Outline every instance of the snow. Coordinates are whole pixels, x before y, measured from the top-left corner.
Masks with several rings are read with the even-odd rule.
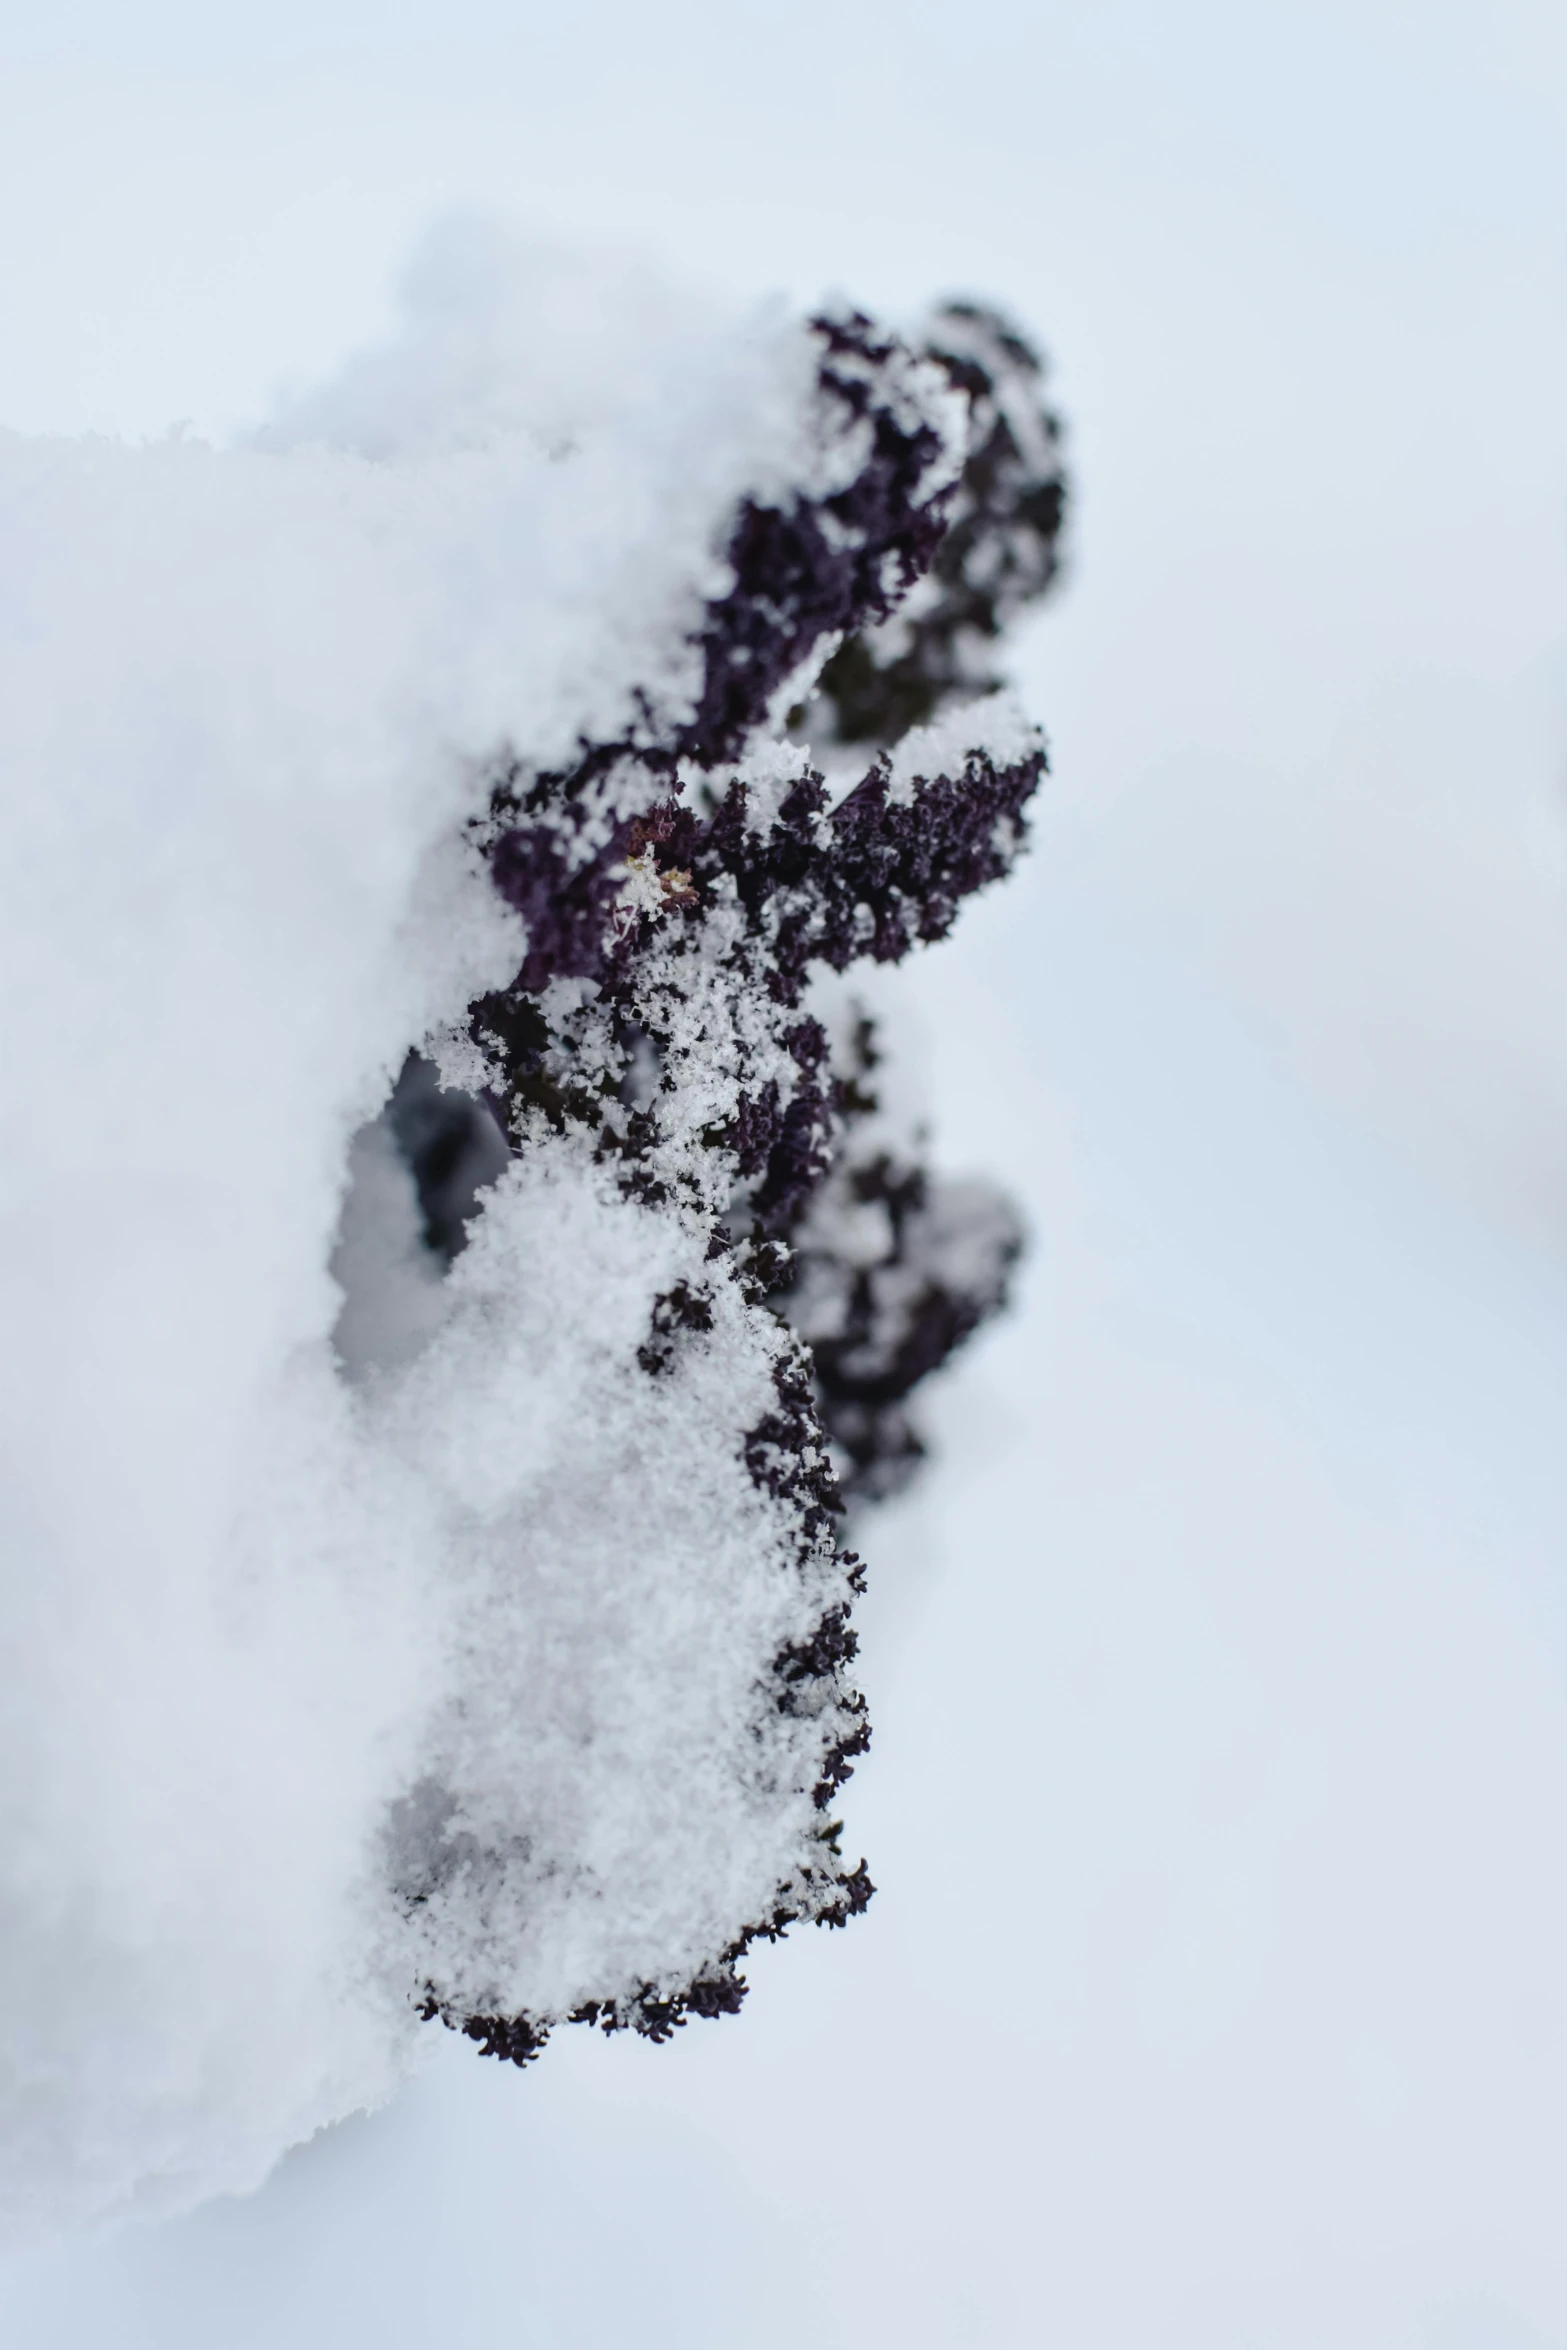
[[[394,1390],[377,1399],[377,1439],[441,1502],[455,1591],[453,1695],[424,1746],[424,1785],[462,1833],[439,1838],[406,1799],[393,1877],[419,1893],[410,1979],[435,1982],[461,2014],[565,2016],[590,1996],[628,1995],[649,1977],[666,1993],[683,1987],[747,1920],[768,1916],[798,1847],[812,1835],[815,1723],[774,1713],[757,1723],[756,1676],[787,1643],[808,1637],[833,1586],[794,1575],[791,1517],[747,1475],[742,1440],[773,1404],[772,1369],[732,1288],[713,1292],[713,1328],[686,1336],[668,1370],[651,1379],[637,1362],[653,1297],[704,1277],[703,1236],[682,1219],[626,1201],[584,1150],[567,1147],[523,1157],[499,1182],[450,1278],[451,1318]]]
[[[485,7],[273,9],[250,25],[162,0],[128,14],[75,0],[17,32],[55,62],[15,69],[6,99],[5,412],[35,429],[254,418],[278,368],[316,377],[374,330],[381,291],[430,205],[477,193],[526,217],[680,252],[739,286],[841,282],[877,304],[975,284],[1017,303],[1054,349],[1081,490],[1072,580],[1032,652],[1029,699],[1051,722],[1056,773],[1031,867],[930,961],[926,1000],[945,1153],[1024,1189],[1035,1245],[1021,1313],[951,1387],[932,1479],[874,1531],[865,1659],[878,1730],[854,1812],[882,1889],[856,1933],[763,1956],[745,2018],[659,2049],[565,2034],[525,2077],[451,2048],[380,2116],[326,2132],[248,2200],[5,2265],[8,2329],[40,2350],[265,2350],[357,2340],[736,2345],[1070,2341],[1092,2350],[1543,2350],[1565,2331],[1561,1515],[1563,1062],[1561,21],[1537,6],[1394,8],[855,9],[589,8],[548,28]]]
[[[553,1136],[487,1186],[469,1247],[443,1284],[378,1112],[409,1049],[428,1043],[451,1077],[475,1073],[452,1040],[472,1000],[512,978],[528,941],[472,847],[497,752],[515,745],[540,764],[694,704],[692,627],[715,592],[736,499],[854,464],[821,430],[813,350],[802,326],[661,297],[642,274],[536,261],[475,225],[439,234],[413,269],[403,332],[237,447],[8,437],[0,445],[0,750],[7,790],[0,987],[11,1014],[5,1136],[7,1594],[0,1839],[0,2230],[12,2237],[255,2185],[288,2144],[390,2093],[431,2033],[418,2010],[548,2018],[680,1990],[812,1875],[825,1828],[812,1801],[833,1716],[757,1696],[775,1660],[812,1636],[845,1573],[745,1464],[793,1344],[707,1257],[708,1222],[626,1198],[581,1142]],[[714,1103],[694,1001],[678,1042],[693,1071],[673,1143],[709,1187],[722,1154],[691,1152]],[[700,1283],[707,1317],[655,1379],[637,1361],[657,1298]],[[563,977],[562,1019],[593,991]]]

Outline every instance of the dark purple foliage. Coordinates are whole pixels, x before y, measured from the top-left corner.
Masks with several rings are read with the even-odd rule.
[[[818,378],[824,395],[841,405],[848,420],[870,423],[871,452],[848,487],[816,501],[801,496],[784,509],[744,504],[727,549],[735,585],[709,612],[699,640],[704,654],[703,684],[696,714],[674,745],[681,755],[709,767],[735,760],[777,693],[826,637],[882,620],[928,567],[944,535],[952,492],[926,495],[927,479],[943,453],[940,435],[927,420],[908,417],[886,382],[903,351],[861,313],[815,321],[823,351]]]
[[[511,985],[472,1007],[473,1030],[496,1075],[482,1121],[525,1149],[531,1120],[590,1134],[631,1198],[664,1199],[655,1120],[632,1081],[656,1088],[668,1043],[639,985],[650,953],[669,971],[705,951],[711,907],[732,895],[744,925],[727,967],[731,987],[785,1016],[798,1006],[813,967],[893,960],[946,934],[963,899],[1005,874],[1023,838],[1024,810],[1045,769],[1043,748],[1026,746],[1008,763],[971,751],[958,771],[902,779],[884,750],[836,806],[820,773],[804,771],[768,822],[754,827],[745,783],[708,774],[737,761],[803,666],[837,637],[816,704],[838,740],[886,744],[954,699],[983,697],[996,681],[974,656],[1054,575],[1063,493],[1055,421],[1040,404],[1038,359],[994,313],[954,303],[935,315],[921,349],[971,402],[967,464],[942,487],[943,434],[910,389],[909,352],[856,313],[817,321],[819,398],[861,456],[853,478],[829,494],[741,504],[726,545],[730,581],[694,633],[701,680],[692,709],[662,722],[644,691],[623,740],[586,744],[569,770],[531,773],[517,760],[496,779],[483,847],[498,892],[526,921],[527,956]],[[834,1067],[821,1023],[805,1013],[777,1031],[793,1073],[760,1075],[712,1142],[733,1167],[735,1207],[713,1230],[708,1257],[734,1265],[747,1295],[787,1318],[803,1268],[838,1301],[833,1335],[779,1357],[773,1404],[743,1440],[750,1478],[788,1510],[802,1559],[836,1538],[847,1488],[863,1499],[891,1490],[922,1450],[901,1408],[911,1392],[999,1303],[1022,1238],[1009,1209],[978,1187],[943,1187],[857,1142],[874,1108],[872,1033],[862,1024],[852,1068]],[[805,1913],[787,1892],[679,1991],[647,1985],[629,2001],[588,2004],[574,2019],[666,2040],[689,2016],[734,2013],[745,1992],[737,1963],[753,1940],[776,1937],[800,1914],[843,1925],[873,1893],[864,1866],[844,1867],[831,1820],[820,1829],[826,1890]],[[767,1702],[827,1724],[814,1799],[824,1813],[870,1740],[863,1699],[847,1683],[857,1641],[843,1602],[773,1661]],[[432,1234],[454,1251],[474,1205],[448,1195],[467,1137],[419,1127],[418,1084],[405,1076],[410,1106],[399,1129]],[[666,1377],[713,1325],[711,1297],[684,1282],[656,1300],[639,1360],[650,1377]],[[597,1037],[607,1021],[628,1074],[615,1085],[539,998],[556,979],[591,980]],[[886,1209],[888,1246],[878,1264],[840,1261],[832,1234],[834,1189]],[[453,2014],[432,1992],[426,2009],[518,2065],[533,2060],[547,2033],[534,2019]],[[624,911],[629,858],[659,895],[659,920],[649,927]],[[897,608],[922,576],[928,581],[909,620]],[[849,1589],[863,1587],[857,1559],[842,1556]]]
[[[588,976],[597,973],[619,889],[629,825],[617,828],[608,842],[585,862],[572,864],[570,832],[558,825],[539,822],[503,830],[489,851],[490,868],[498,893],[526,920],[529,945],[518,979],[525,992],[538,992],[551,978]]]
[[[1015,616],[1049,589],[1057,574],[1067,486],[1059,459],[1059,422],[1042,403],[1043,371],[1037,354],[1000,315],[971,302],[948,302],[933,314],[920,347],[970,399],[970,450],[918,611],[899,620],[888,644],[859,633],[842,646],[825,669],[820,688],[833,710],[839,740],[889,743],[928,718],[952,694],[977,692],[996,682],[992,651]]]

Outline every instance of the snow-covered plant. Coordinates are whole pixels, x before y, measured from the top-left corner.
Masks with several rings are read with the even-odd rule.
[[[1045,758],[1038,732],[997,692],[987,664],[1006,617],[1052,574],[1062,489],[1032,353],[998,318],[953,305],[909,349],[854,313],[818,317],[810,465],[790,495],[742,501],[727,538],[725,583],[693,632],[702,664],[695,700],[665,708],[632,679],[625,732],[545,770],[510,748],[475,833],[496,890],[525,918],[527,950],[514,980],[473,1006],[466,1036],[484,1065],[483,1104],[410,1134],[411,1102],[433,1106],[415,1063],[391,1119],[421,1192],[427,1239],[452,1254],[451,1150],[487,1165],[515,1153],[517,1174],[486,1211],[537,1234],[541,1187],[570,1184],[616,1205],[648,1266],[646,1326],[593,1436],[597,1521],[574,1566],[614,1558],[613,1581],[560,1600],[531,1574],[524,1528],[501,1585],[529,1619],[480,1716],[465,1675],[459,1729],[395,1819],[396,1884],[415,1916],[428,2005],[495,2051],[525,2062],[560,2014],[665,2036],[688,2010],[710,2017],[739,2007],[743,1949],[802,1917],[841,1925],[870,1898],[865,1864],[845,1866],[832,1806],[868,1736],[863,1700],[847,1681],[860,1562],[838,1539],[842,1484],[885,1493],[917,1452],[902,1400],[999,1301],[1020,1236],[1005,1203],[981,1185],[940,1185],[875,1142],[874,1039],[862,1015],[838,1046],[810,1005],[811,980],[945,935],[964,896],[1007,871]],[[585,1872],[580,1794],[594,1780],[559,1752],[517,1754],[516,1715],[540,1704],[526,1668],[542,1635],[598,1646],[605,1612],[636,1602],[642,1534],[668,1502],[671,1587],[650,1614],[656,1647],[626,1646],[658,1709],[626,1762],[642,1782],[638,1801],[613,1792],[619,1844]],[[570,1712],[594,1745],[619,1736],[632,1682],[586,1655]],[[709,1615],[698,1706],[670,1706],[673,1627],[687,1623],[694,1584]],[[894,738],[829,781],[807,744],[778,733],[792,703],[796,730],[845,746]],[[583,1949],[582,1906],[617,1913],[606,1947]],[[710,1564],[694,1556],[720,1527],[729,1539]]]
[[[9,1766],[0,1884],[10,1916],[1,2146],[12,2222],[178,2202],[255,2176],[284,2144],[388,2086],[424,2016],[521,2062],[567,2017],[651,2033],[739,2005],[743,1950],[798,1919],[843,1924],[872,1890],[842,1848],[836,1798],[868,1736],[849,1611],[862,1582],[843,1507],[891,1491],[919,1455],[907,1397],[1000,1300],[1020,1235],[988,1186],[937,1181],[878,1098],[878,1039],[845,974],[932,941],[1016,856],[1045,751],[995,672],[1005,625],[1052,577],[1062,484],[1034,354],[989,311],[953,303],[900,340],[851,310],[736,325],[624,279],[612,294],[461,238],[426,261],[408,332],[237,451],[15,443],[0,453],[10,552],[10,759],[20,777],[10,1001],[21,1023],[11,1285],[35,1351],[14,1421]]]

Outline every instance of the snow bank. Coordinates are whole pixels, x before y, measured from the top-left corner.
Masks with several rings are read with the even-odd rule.
[[[3,1176],[5,1590],[0,1738],[0,2223],[13,2236],[252,2185],[287,2145],[394,2087],[430,2013],[481,2021],[516,2056],[577,2007],[640,2023],[733,2005],[736,1934],[857,1904],[821,1805],[847,1769],[859,1704],[841,1678],[852,1567],[835,1541],[799,1349],[739,1254],[714,1266],[714,1222],[743,1171],[747,1084],[764,1062],[778,1113],[810,1074],[768,975],[805,900],[768,898],[740,997],[746,875],[715,833],[682,870],[626,841],[636,816],[717,759],[740,807],[758,718],[844,631],[831,595],[749,639],[734,518],[838,513],[906,445],[901,509],[928,538],[960,457],[965,404],[941,371],[842,330],[836,406],[823,400],[820,340],[787,319],[740,320],[465,229],[436,238],[410,280],[406,331],[240,448],[0,440],[0,753],[6,769],[0,968],[8,1031]],[[472,1084],[492,1082],[523,1152],[467,1208],[469,1244],[449,1271],[427,1245],[417,1184],[376,1115],[414,1045]],[[519,965],[555,1041],[659,1134],[639,1189],[602,1136],[539,1110],[502,1018],[464,1030],[470,1004],[519,1004]],[[1036,739],[998,706],[943,746],[991,782],[986,723],[1015,763],[974,837],[972,887],[1041,765]],[[880,769],[811,834],[870,855],[894,817],[920,822],[912,771]],[[580,944],[591,915],[603,955],[666,927],[614,1034]],[[893,951],[827,889],[800,957]],[[529,826],[518,778],[568,770],[594,744],[614,754]],[[897,949],[948,921],[902,851]],[[660,1106],[641,1112],[624,1041],[634,1011]],[[784,858],[788,792],[752,824],[758,857]]]

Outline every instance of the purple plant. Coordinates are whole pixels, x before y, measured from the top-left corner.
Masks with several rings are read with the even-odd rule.
[[[489,1074],[483,1101],[437,1089],[429,1065],[412,1059],[391,1106],[390,1127],[417,1181],[428,1241],[450,1260],[500,1163],[573,1135],[632,1201],[701,1218],[709,1270],[658,1295],[638,1361],[650,1381],[676,1376],[684,1349],[709,1344],[719,1284],[737,1284],[745,1310],[793,1333],[774,1349],[773,1404],[742,1439],[751,1482],[787,1511],[800,1568],[826,1596],[812,1630],[773,1656],[756,1704],[808,1724],[819,1826],[810,1853],[763,1916],[742,1919],[682,1986],[648,1983],[581,2001],[573,2018],[664,2039],[688,2015],[733,2013],[745,1990],[736,1965],[749,1944],[803,1918],[841,1925],[871,1897],[865,1864],[845,1865],[831,1805],[869,1738],[864,1702],[848,1678],[857,1645],[849,1614],[863,1571],[839,1537],[845,1507],[895,1490],[924,1449],[905,1411],[909,1396],[1003,1300],[1022,1234],[1011,1207],[984,1183],[946,1184],[889,1146],[878,1122],[876,1034],[863,1014],[835,1041],[811,999],[817,974],[900,958],[947,933],[964,898],[1005,875],[1025,839],[1025,808],[1046,768],[1042,740],[997,694],[994,663],[1006,625],[1053,580],[1064,496],[1056,423],[1040,399],[1040,363],[1021,335],[988,309],[957,302],[935,312],[912,352],[856,313],[816,321],[819,393],[841,463],[831,484],[740,505],[727,544],[728,581],[693,633],[700,678],[689,706],[670,716],[642,689],[627,731],[546,772],[512,756],[497,769],[479,842],[496,890],[526,923],[526,954],[511,984],[472,1005],[469,1026]],[[476,2013],[432,1978],[424,2008],[517,2064],[538,2054],[554,2017]],[[404,1838],[403,1897],[416,1907],[454,1862],[440,1806]],[[938,394],[966,402],[966,449],[954,468]],[[832,777],[800,747],[808,732],[829,752]],[[857,775],[843,775],[845,748],[864,746]],[[867,1250],[866,1210],[881,1219]]]

